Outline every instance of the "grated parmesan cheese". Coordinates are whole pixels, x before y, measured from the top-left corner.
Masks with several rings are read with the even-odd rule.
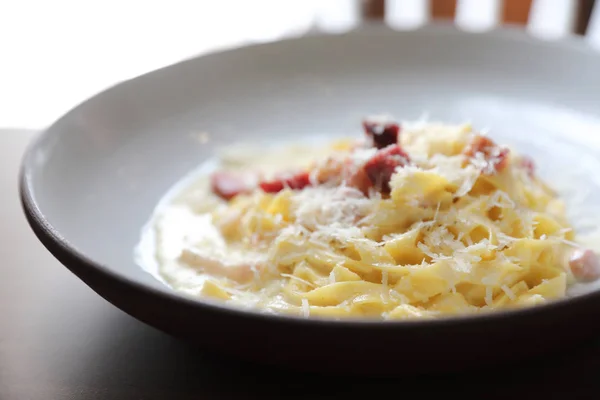
[[[303,279],[291,274],[281,273],[280,276],[289,278],[290,279],[295,280],[304,284],[310,287],[314,288],[316,287],[314,284]]]
[[[581,246],[580,244],[569,240],[563,239],[559,239],[559,241],[569,246],[577,248],[581,248]]]
[[[382,302],[387,303],[389,299],[388,280],[388,272],[384,270],[382,272]]]
[[[356,189],[348,187],[329,187],[320,186],[307,188],[297,193],[292,200],[292,207],[299,224],[309,228],[325,227],[332,224],[339,224],[342,226],[353,227],[359,218],[365,216],[372,208],[372,202]]]
[[[303,315],[306,319],[307,318],[310,316],[310,309],[309,302],[307,299],[303,298],[301,302],[302,302],[302,307]]]
[[[493,303],[493,291],[492,287],[488,286],[486,286],[485,293],[485,301],[486,305],[491,306]]]
[[[515,294],[514,293],[507,285],[503,284],[502,286],[501,284],[501,288],[510,300],[515,300],[516,298]]]
[[[494,207],[506,208],[515,210],[516,206],[514,202],[507,193],[501,190],[496,190],[490,197],[488,202],[489,208]]]
[[[577,244],[572,241],[561,204],[537,179],[531,179],[509,158],[506,173],[482,176],[493,163],[482,153],[475,154],[466,165],[463,150],[473,133],[468,125],[451,127],[440,124],[419,123],[402,128],[400,143],[410,156],[410,165],[396,168],[390,182],[391,193],[380,193],[371,188],[368,195],[343,183],[336,187],[332,181],[321,185],[316,169],[309,172],[310,186],[277,194],[256,191],[204,209],[196,193],[194,206],[186,204],[181,195],[176,206],[192,210],[171,217],[169,229],[157,228],[161,274],[173,287],[195,295],[200,284],[209,277],[214,283],[213,291],[231,303],[305,316],[377,315],[384,319],[427,318],[458,311],[477,311],[494,305],[494,293],[504,293],[502,304],[531,304],[562,296],[561,280],[551,280],[559,273],[564,274],[561,258]],[[334,153],[324,151],[322,160],[291,161],[295,156],[290,150],[271,159],[268,152],[253,157],[240,148],[241,157],[229,155],[223,161],[224,170],[257,171],[271,177],[275,166],[323,165],[323,160],[349,162],[357,168],[376,155],[377,149],[357,149],[349,153],[339,144]],[[534,287],[529,286],[541,274],[549,279]],[[256,161],[261,165],[254,170],[250,160]],[[183,234],[181,226],[194,225]],[[290,282],[302,283],[285,289]]]

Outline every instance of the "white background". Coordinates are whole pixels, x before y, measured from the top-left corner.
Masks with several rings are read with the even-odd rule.
[[[359,0],[0,0],[0,127],[41,128],[49,124],[73,106],[108,86],[143,73],[208,51],[255,42],[275,40],[285,36],[299,35],[313,28],[333,32],[350,29],[359,23]],[[530,16],[529,30],[531,34],[553,39],[566,35],[572,30],[577,0],[534,0]],[[458,0],[457,24],[465,29],[478,30],[493,28],[500,20],[501,0]],[[428,0],[386,0],[386,21],[395,28],[413,28],[427,22]],[[588,38],[600,48],[600,6],[596,6]]]
[[[80,101],[116,82],[209,50],[255,41],[274,40],[282,36],[304,32],[315,23],[315,10],[325,8],[314,0],[118,0],[0,0],[0,126],[38,128],[45,126]],[[324,2],[326,8],[349,2],[333,0]]]

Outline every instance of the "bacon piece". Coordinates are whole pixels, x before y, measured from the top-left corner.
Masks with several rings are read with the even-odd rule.
[[[369,189],[373,187],[373,183],[367,174],[364,167],[363,168],[359,168],[348,178],[347,183],[348,186],[357,189],[363,193],[363,194],[368,195]]]
[[[463,152],[465,156],[472,159],[478,166],[481,162],[481,169],[483,174],[490,175],[503,170],[506,166],[508,161],[507,157],[509,152],[507,148],[499,146],[492,140],[482,135],[475,135]]]
[[[352,164],[350,158],[340,159],[330,157],[320,164],[313,165],[313,178],[316,184],[330,183],[339,185],[347,176]]]
[[[337,186],[344,184],[348,186],[359,190],[367,195],[368,190],[372,185],[364,170],[364,165],[356,165],[351,157],[341,159],[335,158],[328,159],[320,165],[314,166],[314,171],[311,175],[313,180],[312,184],[327,184]]]
[[[600,261],[596,253],[589,249],[576,249],[572,254],[569,260],[569,266],[575,278],[581,281],[591,281],[600,278]]]
[[[397,167],[407,165],[410,161],[409,157],[399,145],[395,144],[380,150],[370,159],[365,164],[363,169],[372,186],[378,191],[384,193],[388,193],[391,191],[389,184],[391,177]]]
[[[366,135],[372,142],[374,147],[381,149],[393,144],[397,144],[400,131],[400,128],[399,124],[392,122],[381,122],[368,120],[364,120],[362,124]]]
[[[213,173],[210,177],[211,188],[213,193],[226,200],[230,200],[237,195],[242,193],[246,193],[252,190],[255,186],[253,182],[256,180],[256,175],[250,174],[242,174],[226,171],[218,171]]]
[[[274,178],[275,179],[260,182],[259,187],[264,191],[268,193],[276,193],[282,190],[286,187],[295,190],[299,190],[311,184],[310,179],[310,174],[304,171],[297,173]]]
[[[214,193],[225,200],[229,200],[238,195],[244,193],[248,193],[255,189],[259,176],[255,173],[245,173],[243,174],[226,171],[219,171],[211,174],[211,188]],[[265,180],[258,182],[258,186],[264,191],[268,193],[277,193],[285,188],[289,188],[295,190],[299,190],[311,184],[309,172],[302,172],[287,174],[283,174],[271,180]]]

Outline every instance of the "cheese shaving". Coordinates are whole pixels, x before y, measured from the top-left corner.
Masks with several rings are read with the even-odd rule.
[[[278,172],[306,168],[305,186],[298,187],[284,179],[281,190],[257,189],[245,191],[226,201],[206,193],[191,197],[179,196],[177,203],[156,217],[156,254],[162,278],[176,289],[192,295],[211,296],[232,304],[305,317],[343,318],[350,316],[373,317],[385,320],[427,318],[533,305],[563,297],[566,291],[565,262],[577,244],[559,198],[539,178],[525,173],[518,154],[512,149],[508,158],[502,145],[472,154],[464,152],[476,133],[471,126],[420,122],[399,128],[398,144],[407,157],[385,158],[377,148],[367,148],[368,141],[349,140],[315,150],[263,149],[253,156],[241,147],[219,160],[223,171],[245,173],[256,171],[273,178]],[[371,183],[384,175],[389,181],[386,190]],[[260,181],[255,177],[244,182],[251,186]],[[327,171],[331,165],[347,170]],[[337,179],[322,180],[328,173]]]

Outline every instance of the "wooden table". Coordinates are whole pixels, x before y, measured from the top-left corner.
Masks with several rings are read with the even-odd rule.
[[[32,136],[32,131],[0,130],[0,237],[0,399],[5,400],[187,399],[262,398],[358,398],[362,399],[393,398],[425,398],[456,393],[462,398],[487,399],[600,399],[600,341],[581,345],[567,353],[555,354],[519,366],[511,365],[455,375],[421,376],[403,376],[377,379],[309,375],[217,357],[178,341],[128,316],[102,299],[53,259],[32,234],[21,212],[17,194],[17,173],[21,154]],[[356,369],[368,369],[369,365],[356,365]],[[553,334],[540,331],[540,335]]]

